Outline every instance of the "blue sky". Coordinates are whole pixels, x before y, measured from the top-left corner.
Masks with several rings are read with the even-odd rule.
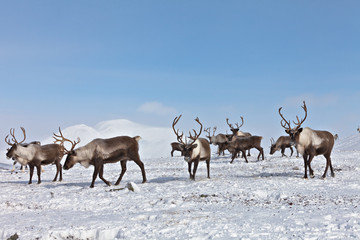
[[[92,125],[105,120],[124,118],[144,124],[168,127],[176,115],[183,113],[182,125],[185,129],[193,126],[196,115],[207,126],[217,125],[220,130],[226,131],[225,117],[229,117],[232,122],[239,121],[241,115],[246,120],[242,130],[266,137],[284,135],[277,109],[283,105],[286,118],[295,119],[296,114],[302,116],[301,101],[306,100],[309,109],[308,118],[304,124],[315,129],[325,129],[343,136],[353,135],[360,124],[359,102],[360,98],[360,2],[355,0],[339,1],[141,1],[53,1],[21,1],[1,1],[0,6],[0,77],[1,81],[0,96],[1,137],[7,135],[10,128],[25,126],[30,140],[48,136],[60,126],[65,127],[81,123]]]

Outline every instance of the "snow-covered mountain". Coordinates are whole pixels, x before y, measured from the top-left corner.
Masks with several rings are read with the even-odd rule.
[[[174,135],[171,128],[153,127],[135,123],[125,119],[118,119],[116,120],[103,121],[92,127],[82,124],[69,127],[62,129],[62,132],[65,137],[75,141],[78,137],[82,140],[77,146],[81,146],[85,145],[95,138],[108,138],[125,135],[133,137],[138,135],[142,138],[139,143],[140,147],[140,158],[168,157],[170,154],[171,149],[170,144],[174,139]],[[50,136],[42,142],[43,144],[52,143],[53,141],[52,135]]]
[[[335,143],[334,150],[343,151],[353,151],[360,150],[360,134],[355,134],[338,140]]]

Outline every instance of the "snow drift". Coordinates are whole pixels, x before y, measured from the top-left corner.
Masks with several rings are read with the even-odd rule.
[[[165,128],[148,126],[136,123],[123,119],[104,121],[92,127],[82,124],[69,127],[61,130],[65,137],[75,141],[80,136],[81,142],[76,146],[79,147],[85,145],[95,138],[108,138],[126,135],[131,137],[138,136],[142,138],[139,143],[140,149],[140,157],[143,158],[165,157],[170,155],[171,148],[170,144],[174,139],[174,135],[171,128]],[[42,142],[43,144],[52,143],[54,139],[50,136]]]

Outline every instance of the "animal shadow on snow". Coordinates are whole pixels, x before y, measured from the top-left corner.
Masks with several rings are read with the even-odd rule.
[[[301,173],[293,172],[264,172],[260,173],[251,175],[237,175],[237,177],[242,178],[270,178],[274,177],[285,178],[302,178],[302,177]]]
[[[147,181],[150,183],[164,183],[176,181],[188,181],[189,179],[190,178],[182,177],[160,177]]]

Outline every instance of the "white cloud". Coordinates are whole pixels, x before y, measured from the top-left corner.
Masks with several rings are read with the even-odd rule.
[[[139,112],[147,113],[151,113],[161,115],[175,114],[177,112],[175,108],[166,106],[165,107],[162,103],[154,101],[155,102],[147,102],[141,105],[138,109]]]

